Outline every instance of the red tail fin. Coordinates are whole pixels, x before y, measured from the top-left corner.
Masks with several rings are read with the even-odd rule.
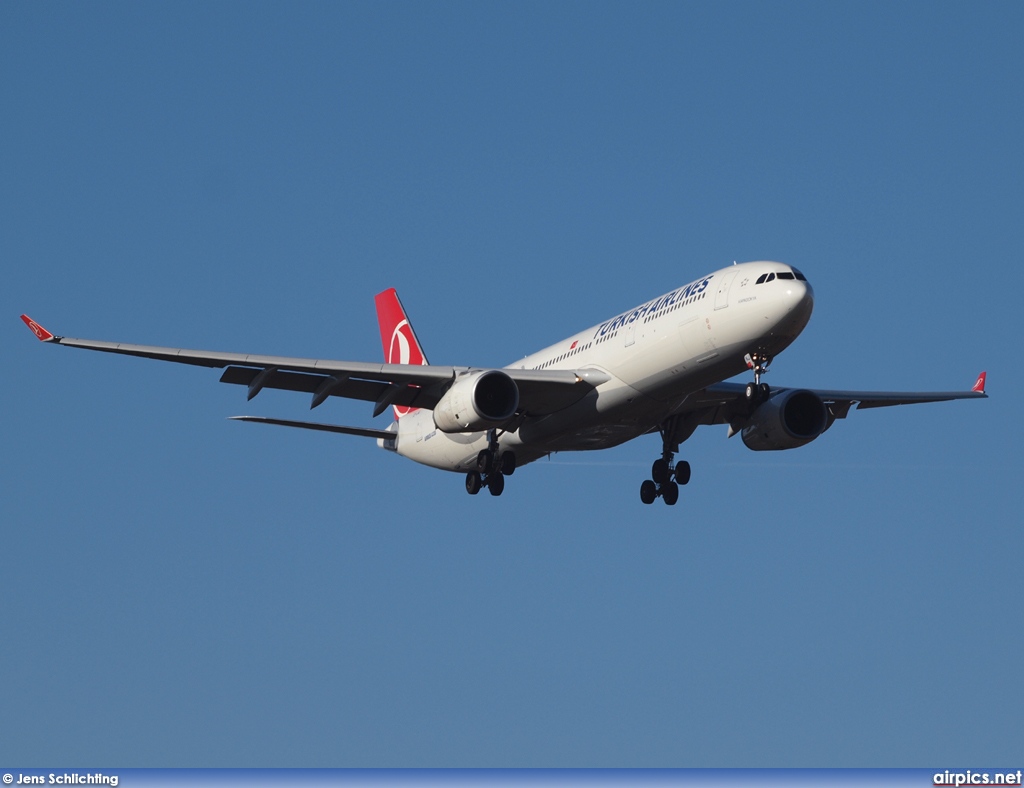
[[[390,288],[375,296],[375,301],[380,329],[385,362],[391,364],[428,365],[426,357],[394,288]],[[415,409],[401,406],[392,406],[396,419]]]
[[[979,376],[976,382],[972,388],[972,391],[978,392],[985,393],[985,389],[986,383],[987,372],[982,372]]]

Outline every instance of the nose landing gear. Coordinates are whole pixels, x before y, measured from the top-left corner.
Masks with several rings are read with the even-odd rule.
[[[766,374],[771,363],[771,357],[756,353],[754,355],[746,354],[744,358],[748,367],[754,371],[754,382],[746,384],[745,397],[753,409],[769,399],[771,391],[769,385],[760,381],[761,375]]]
[[[516,457],[512,451],[499,452],[499,445],[496,431],[491,429],[488,433],[488,447],[480,451],[477,458],[477,468],[468,472],[466,476],[466,491],[471,495],[476,495],[485,485],[492,496],[500,496],[504,489],[505,477],[513,475],[516,467]]]

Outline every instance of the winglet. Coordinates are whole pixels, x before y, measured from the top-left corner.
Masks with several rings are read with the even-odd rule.
[[[20,318],[36,336],[40,341],[53,341],[55,336],[23,313]]]
[[[982,372],[979,376],[976,382],[972,388],[972,391],[981,393],[985,393],[985,389],[987,372]]]

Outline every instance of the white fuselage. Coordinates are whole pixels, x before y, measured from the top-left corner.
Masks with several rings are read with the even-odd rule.
[[[516,431],[500,435],[500,446],[515,452],[519,466],[553,452],[599,449],[613,446],[655,429],[678,409],[690,394],[745,371],[747,354],[771,358],[789,346],[807,324],[813,307],[813,290],[795,269],[777,262],[749,262],[724,268],[567,338],[506,368],[598,370],[611,376],[580,401],[551,415],[525,419]],[[488,445],[485,432],[448,434],[436,429],[431,410],[416,410],[400,418],[392,427],[397,439],[381,443],[402,455],[430,466],[454,472],[474,469],[478,453]],[[773,274],[772,281],[757,280]]]

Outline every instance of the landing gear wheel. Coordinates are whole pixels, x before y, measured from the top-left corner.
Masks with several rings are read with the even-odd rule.
[[[754,373],[754,381],[747,384],[744,392],[747,402],[752,405],[758,405],[768,400],[770,393],[769,385],[761,383],[761,376],[767,372],[771,362],[771,357],[759,353],[752,355],[748,353],[744,358],[747,365]]]
[[[691,477],[690,463],[686,461],[674,462],[675,453],[679,450],[679,444],[691,434],[696,426],[685,417],[676,415],[670,417],[659,425],[659,430],[662,440],[662,455],[652,464],[651,479],[642,482],[640,493],[643,504],[651,504],[657,497],[662,497],[667,505],[675,505],[679,497],[679,486],[687,484]],[[756,382],[747,386],[746,395],[748,399],[757,397],[760,391]]]
[[[494,460],[494,454],[488,449],[484,449],[479,452],[476,465],[477,467],[477,471],[482,474],[489,474],[493,470]]]
[[[486,448],[480,450],[466,477],[466,489],[469,494],[476,495],[485,486],[492,496],[500,496],[505,488],[505,476],[512,476],[516,467],[516,457],[513,451],[501,452],[499,438],[505,433],[492,429],[487,431]]]

